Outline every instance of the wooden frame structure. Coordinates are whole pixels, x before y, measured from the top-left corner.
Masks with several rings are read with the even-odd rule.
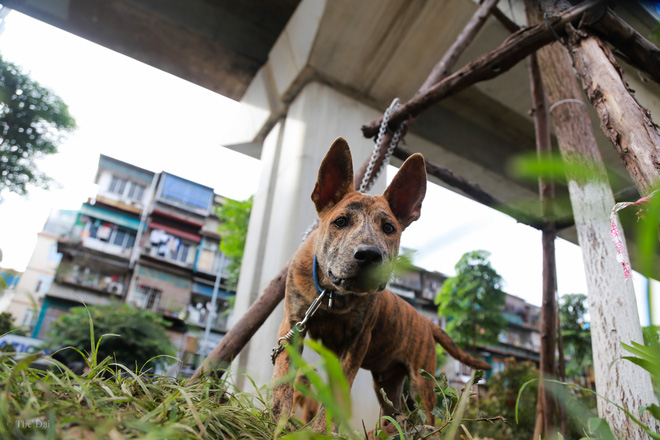
[[[550,124],[549,105],[554,105],[553,119],[563,157],[567,160],[589,161],[597,170],[603,167],[595,142],[582,149],[571,147],[570,137],[575,135],[567,121],[578,118],[590,126],[585,108],[579,104],[561,105],[561,98],[551,90],[566,86],[558,80],[578,81],[570,70],[572,62],[585,89],[601,120],[601,127],[617,149],[640,194],[647,195],[658,183],[660,176],[660,136],[650,114],[634,99],[605,40],[626,56],[629,62],[645,72],[656,82],[660,82],[660,50],[625,23],[601,1],[585,1],[565,11],[549,10],[544,1],[528,3],[528,19],[532,22],[545,15],[538,23],[519,29],[497,9],[497,0],[484,0],[454,43],[413,97],[392,113],[387,134],[380,150],[380,162],[394,131],[405,121],[404,133],[425,109],[474,84],[500,75],[531,54],[530,71],[538,153],[545,156],[550,149]],[[533,218],[505,204],[479,187],[440,165],[427,162],[428,173],[486,205],[500,210],[542,231],[544,249],[541,365],[542,377],[557,377],[554,357],[556,336],[556,280],[554,254],[555,231],[565,225],[552,212],[552,183],[540,181],[540,195],[543,208],[541,218]],[[193,377],[207,372],[219,376],[284,297],[287,264],[275,277],[257,300],[204,361]],[[513,34],[497,48],[450,74],[456,61],[491,14],[501,21]],[[544,437],[555,429],[554,400],[540,387],[535,438]],[[626,438],[643,438],[644,433],[621,414],[606,410],[604,402],[599,401],[599,412],[615,431]],[[577,191],[570,194],[576,212],[592,212],[589,197],[594,194],[584,190],[584,183],[574,176],[566,176]],[[644,387],[650,392],[650,378],[624,378],[617,392],[634,393]],[[377,118],[361,127],[365,137],[374,137],[381,121]],[[608,334],[601,334],[600,344],[620,346],[620,341]],[[601,274],[595,266],[587,266],[587,278],[594,284]],[[593,248],[589,258],[614,258],[599,248]],[[399,146],[393,154],[401,160],[412,153]],[[576,214],[578,233],[586,228],[585,219]],[[649,393],[638,396],[622,396],[623,405],[630,399],[645,399]],[[603,374],[604,362],[596,360],[596,375]],[[366,168],[366,162],[356,174],[356,182],[360,182]],[[592,309],[592,316],[609,312],[603,307]],[[564,64],[558,63],[552,53],[564,60]],[[598,353],[594,354],[605,359],[611,354]],[[606,182],[602,190],[612,194]],[[620,272],[608,276],[621,278]],[[532,11],[534,5],[545,9]],[[631,379],[639,384],[630,386]]]

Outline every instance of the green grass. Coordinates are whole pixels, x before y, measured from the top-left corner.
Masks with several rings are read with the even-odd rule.
[[[352,439],[362,438],[376,426],[351,427],[349,391],[334,355],[322,347],[309,345],[321,354],[321,363],[314,368],[294,355],[295,363],[309,375],[312,386],[308,389],[297,388],[311,398],[321,400],[329,410],[331,420],[337,425],[339,434],[316,433],[296,419],[276,421],[268,413],[271,398],[269,387],[263,387],[251,393],[237,391],[227,380],[205,378],[193,384],[188,380],[139,373],[113,362],[110,358],[97,362],[95,346],[90,353],[79,352],[85,359],[87,366],[85,374],[77,375],[61,363],[48,356],[39,358],[50,367],[45,371],[30,366],[40,355],[32,355],[16,360],[11,353],[3,353],[0,362],[0,438],[15,439],[149,439],[307,439],[335,438]],[[435,428],[425,425],[423,410],[418,406],[394,418],[398,431],[392,438],[430,438],[454,428],[451,415],[457,411],[458,397],[443,400],[454,406],[437,412],[439,416]],[[439,393],[447,388],[436,382]],[[383,433],[377,438],[386,438]]]
[[[112,364],[109,358],[91,367],[85,374],[77,375],[58,362],[49,358],[43,358],[53,368],[47,371],[30,368],[28,364],[36,358],[31,356],[17,362],[8,357],[3,358],[0,373],[2,388],[0,396],[0,438],[46,438],[50,439],[71,438],[100,438],[123,439],[139,438],[168,439],[198,439],[202,438],[251,439],[274,438],[277,425],[261,409],[266,405],[260,396],[232,391],[227,382],[206,380],[190,386],[183,380],[134,373],[124,366]]]

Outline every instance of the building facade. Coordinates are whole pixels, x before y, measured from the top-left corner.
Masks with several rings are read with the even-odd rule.
[[[98,194],[75,212],[64,232],[54,239],[59,260],[52,269],[51,280],[44,288],[39,313],[32,326],[32,337],[46,339],[51,324],[72,307],[82,305],[101,305],[124,302],[159,314],[170,323],[167,333],[177,348],[182,363],[176,366],[177,371],[189,374],[226,332],[228,310],[234,293],[226,288],[228,259],[219,251],[220,239],[216,209],[224,203],[224,198],[214,193],[213,189],[166,172],[155,173],[101,154],[95,181],[98,186]]]
[[[530,360],[538,365],[540,360],[540,317],[541,311],[540,307],[529,304],[522,299],[506,293],[505,302],[502,313],[507,322],[506,328],[498,337],[499,341],[496,345],[488,346],[478,346],[479,355],[494,367],[486,375],[486,379],[505,368],[505,360],[512,357],[518,360]],[[410,303],[422,314],[443,327],[451,317],[438,316],[437,307],[434,302],[437,293],[447,277],[439,272],[430,272],[420,268],[413,267],[395,276],[388,286],[392,291],[405,299]],[[447,377],[449,384],[459,389],[470,379],[471,369],[452,358],[447,356],[445,364],[442,368]]]
[[[77,211],[65,210],[54,210],[50,212],[42,231],[38,233],[37,242],[26,269],[17,283],[11,299],[6,310],[14,317],[14,325],[25,331],[31,331],[35,324],[38,316],[38,312],[44,299],[45,293],[49,290],[62,257],[58,250],[58,240],[69,233],[78,215]]]

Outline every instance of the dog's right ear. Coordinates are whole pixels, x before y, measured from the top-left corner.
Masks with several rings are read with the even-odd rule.
[[[319,170],[317,183],[311,197],[316,207],[317,212],[321,217],[321,213],[335,205],[348,193],[354,191],[353,172],[352,159],[349,147],[346,141],[340,137],[335,140],[322,162]]]

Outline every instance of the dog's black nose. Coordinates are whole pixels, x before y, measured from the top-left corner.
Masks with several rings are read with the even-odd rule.
[[[372,246],[360,246],[355,250],[354,257],[360,266],[376,265],[380,264],[383,260],[383,256],[382,252],[379,248]]]

